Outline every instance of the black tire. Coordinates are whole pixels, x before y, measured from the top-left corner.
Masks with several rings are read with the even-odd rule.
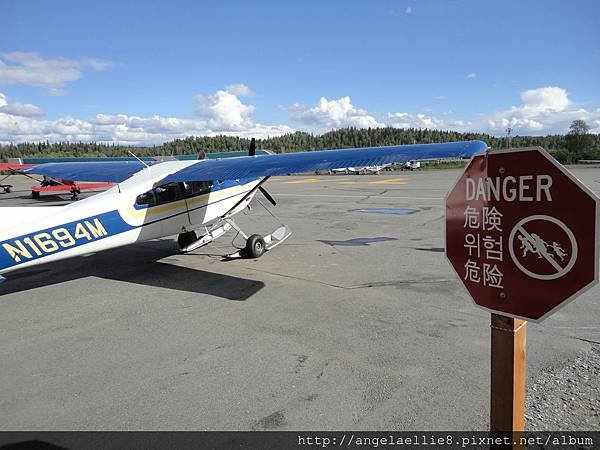
[[[264,254],[265,250],[265,242],[262,236],[258,235],[259,234],[254,234],[249,237],[246,243],[245,254],[247,258],[258,258]]]
[[[40,197],[40,192],[38,191],[32,191],[32,193],[31,194],[33,199],[36,199]]]
[[[193,231],[189,231],[191,232],[182,233],[178,235],[178,241],[177,241],[180,248],[181,249],[185,248],[186,247],[198,239],[196,233]]]

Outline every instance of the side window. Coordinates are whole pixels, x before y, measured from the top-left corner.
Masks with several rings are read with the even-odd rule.
[[[155,195],[154,190],[150,190],[152,191],[149,191],[139,195],[136,199],[136,205],[143,206],[152,206],[156,204],[156,199]]]
[[[146,206],[150,207],[159,204],[167,203],[179,200],[191,195],[192,188],[191,183],[170,183],[160,186],[159,186],[152,190],[139,195],[136,199],[136,205],[141,206]],[[199,189],[197,186],[195,189]]]
[[[159,186],[154,190],[156,194],[157,203],[166,203],[175,201],[180,199],[184,197],[183,183],[170,183],[165,185]]]
[[[189,182],[184,183],[186,194],[186,196],[191,196],[204,194],[210,192],[213,184],[212,181],[195,181]]]

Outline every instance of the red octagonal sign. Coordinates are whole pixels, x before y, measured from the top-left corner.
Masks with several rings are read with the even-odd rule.
[[[599,199],[568,171],[541,148],[529,148],[504,151],[492,151],[474,156],[458,181],[446,198],[446,255],[476,304],[496,313],[540,322],[558,308],[598,282],[598,259]]]

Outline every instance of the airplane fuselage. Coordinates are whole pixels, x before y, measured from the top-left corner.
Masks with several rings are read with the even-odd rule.
[[[0,208],[3,220],[0,226],[0,274],[31,266],[96,252],[134,243],[187,232],[198,228],[220,217],[234,207],[233,214],[244,209],[252,199],[254,192],[240,204],[236,206],[262,179],[252,179],[179,183],[157,186],[168,175],[198,161],[170,161],[154,165],[137,173],[132,177],[108,190],[83,200],[61,207],[38,207]]]

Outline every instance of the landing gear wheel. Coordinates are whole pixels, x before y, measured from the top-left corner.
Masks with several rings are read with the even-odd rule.
[[[198,239],[196,233],[193,231],[189,231],[191,232],[182,233],[178,235],[178,239],[177,241],[180,248],[181,249],[185,248],[186,247],[194,242]]]
[[[31,195],[33,199],[36,199],[40,197],[40,192],[38,191],[32,191]]]
[[[245,250],[245,256],[248,258],[259,258],[265,251],[265,242],[262,236],[258,235],[259,234],[255,234],[250,236],[247,240]]]

